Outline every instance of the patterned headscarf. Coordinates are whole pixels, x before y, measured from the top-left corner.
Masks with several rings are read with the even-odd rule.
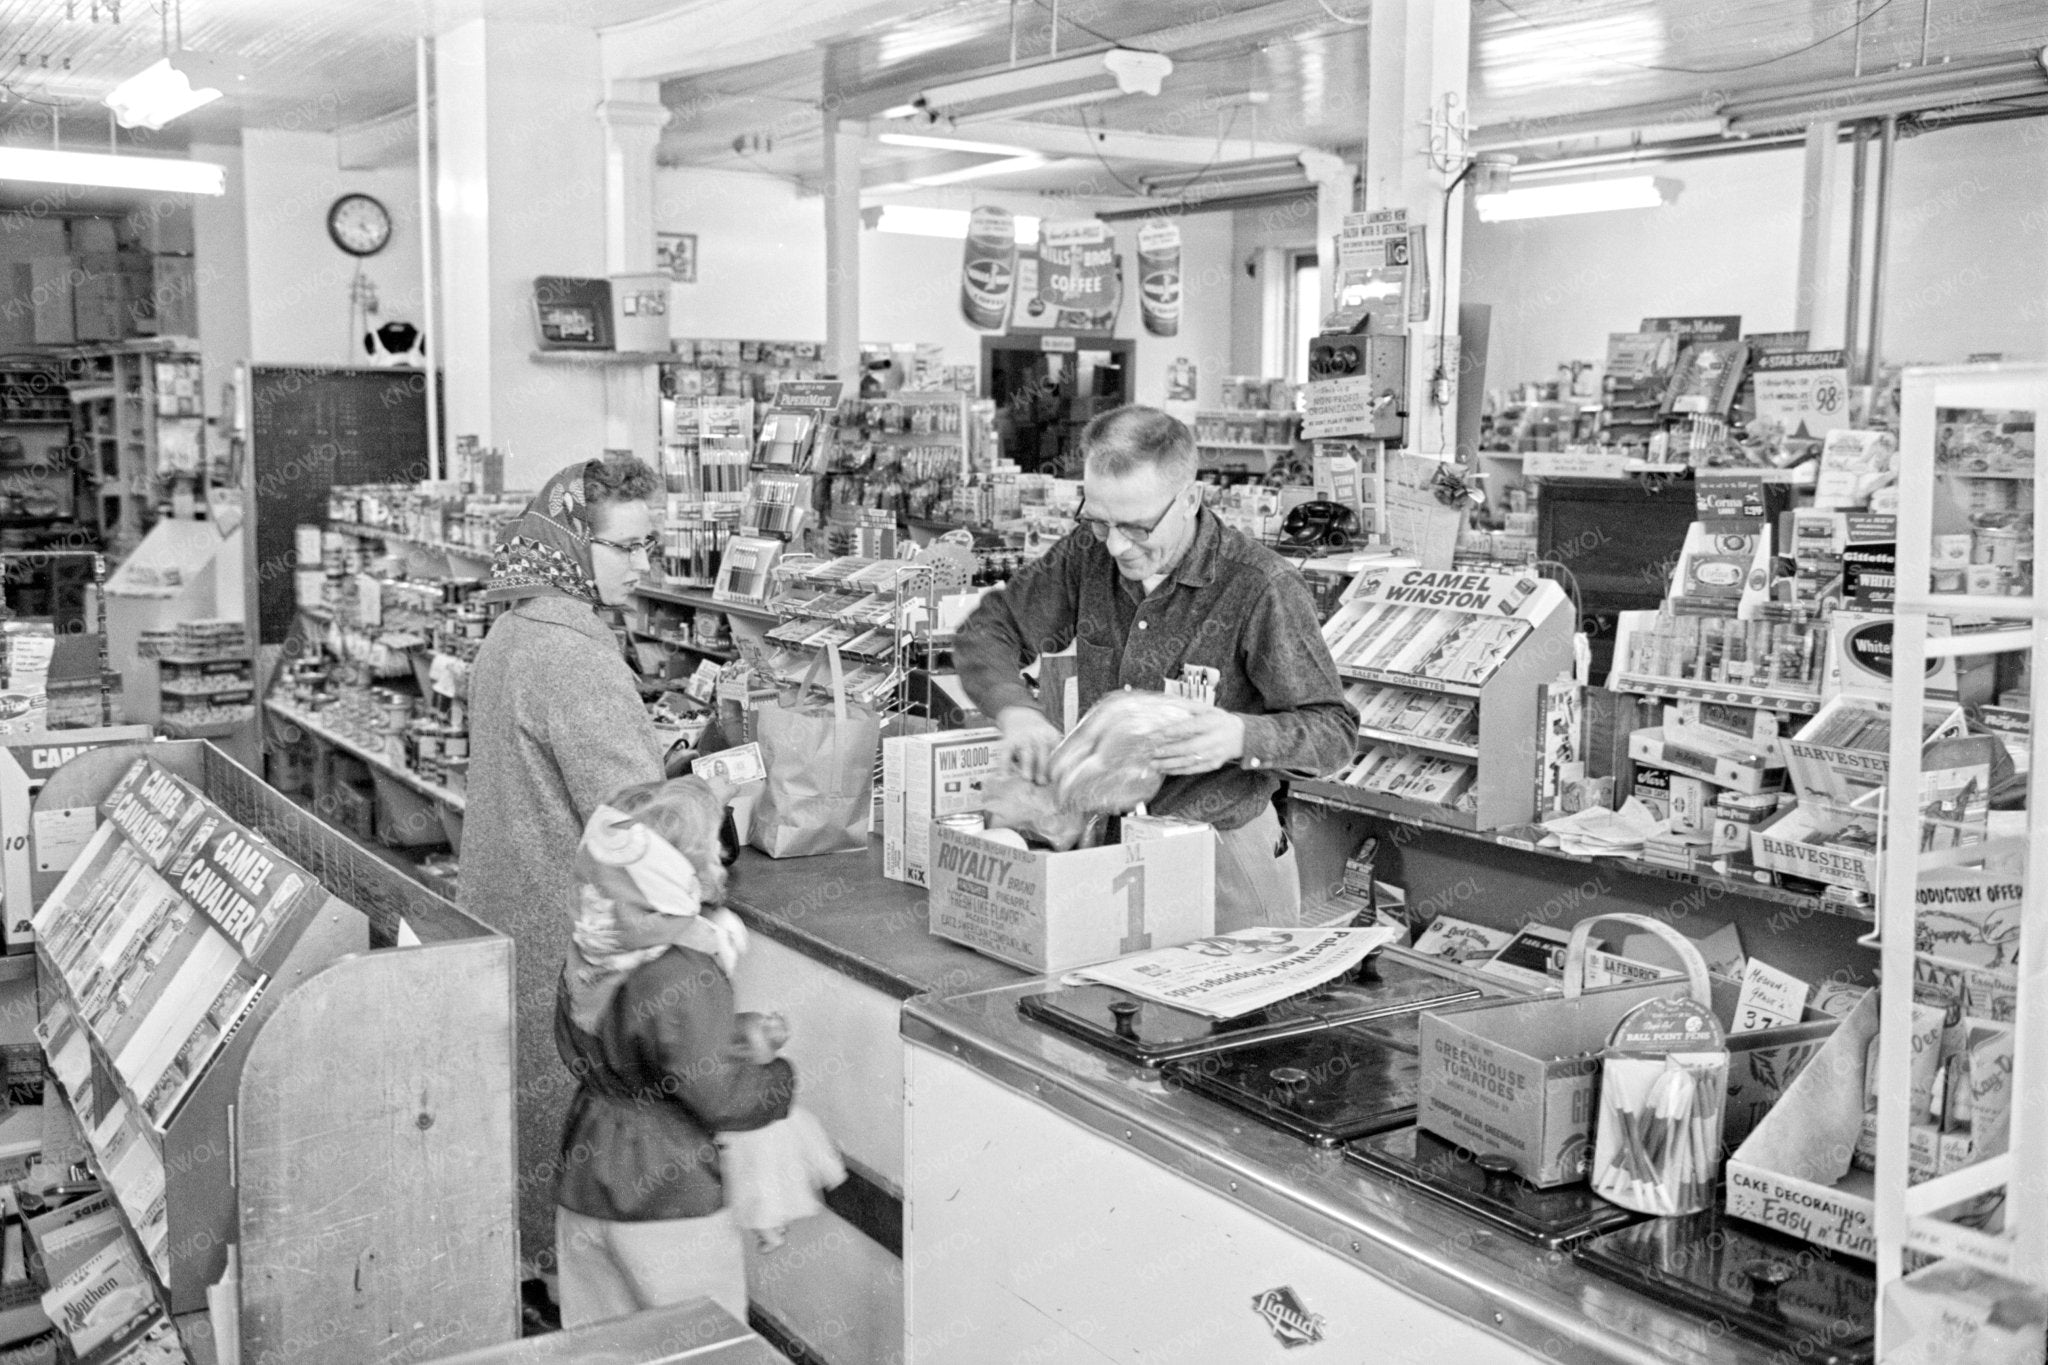
[[[588,462],[578,462],[556,473],[501,533],[494,554],[490,582],[480,599],[487,602],[512,602],[554,592],[596,606],[598,602],[590,539],[594,529],[592,506],[586,493],[585,476]]]
[[[572,1019],[587,1032],[594,1032],[627,974],[664,953],[669,944],[626,950],[621,942],[617,915],[621,904],[689,920],[668,941],[713,956],[729,978],[746,946],[746,933],[736,916],[721,908],[702,911],[702,886],[690,860],[655,830],[610,806],[600,806],[588,820],[574,861],[574,946],[565,965]]]

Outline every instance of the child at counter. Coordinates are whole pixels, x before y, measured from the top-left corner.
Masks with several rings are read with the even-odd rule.
[[[558,987],[555,1041],[577,1084],[561,1146],[557,1232],[562,1320],[565,1328],[708,1295],[742,1322],[747,1312],[743,1251],[721,1167],[717,1135],[762,1129],[788,1117],[796,1084],[790,1063],[741,1040],[730,976],[746,943],[744,929],[720,904],[727,881],[717,842],[726,797],[700,777],[627,787],[587,821],[573,869],[573,944]]]

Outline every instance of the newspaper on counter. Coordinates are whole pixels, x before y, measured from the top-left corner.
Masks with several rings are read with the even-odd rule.
[[[1237,1018],[1306,992],[1347,973],[1372,952],[1405,936],[1397,926],[1377,926],[1365,929],[1251,928],[1130,955],[1078,970],[1062,979],[1069,984],[1088,982],[1112,986],[1139,997],[1216,1019]]]

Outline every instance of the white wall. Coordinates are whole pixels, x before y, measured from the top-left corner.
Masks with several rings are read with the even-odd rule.
[[[800,195],[794,184],[771,176],[692,169],[662,169],[656,173],[655,218],[657,230],[694,233],[697,237],[697,282],[673,286],[671,334],[682,337],[824,340],[825,333],[823,206],[820,197]]]
[[[417,174],[411,165],[367,171],[339,170],[335,138],[326,133],[251,128],[244,130],[240,173],[248,279],[247,355],[258,362],[280,364],[364,364],[358,329],[350,329],[350,286],[359,262],[333,244],[325,227],[328,209],[343,193],[360,192],[376,197],[391,213],[394,225],[390,243],[382,252],[361,262],[362,273],[375,287],[381,307],[370,326],[397,319],[422,324]]]
[[[657,174],[656,219],[659,230],[697,234],[698,281],[674,286],[671,330],[676,337],[822,340],[825,331],[823,201],[769,175],[692,169],[665,169]],[[941,345],[947,364],[979,363],[983,334],[966,323],[959,306],[961,241],[862,230],[860,338],[867,342],[926,342]],[[1132,275],[1117,334],[1138,339],[1135,382],[1138,401],[1163,402],[1167,368],[1178,355],[1196,361],[1203,403],[1214,403],[1229,364],[1231,224],[1225,214],[1183,219],[1184,316],[1179,336],[1159,339],[1143,332],[1135,292],[1137,222],[1117,224],[1118,246]],[[1089,209],[1023,195],[1000,196],[957,192],[922,195],[918,201],[943,208],[993,201],[1036,216],[1075,216]]]
[[[1795,323],[1803,159],[1791,149],[1642,167],[1684,182],[1678,201],[1663,208],[1485,225],[1469,219],[1464,258],[1465,299],[1494,305],[1489,387],[1554,378],[1560,361],[1603,357],[1607,333],[1632,329],[1647,315],[1740,313],[1745,331],[1786,330]],[[2040,357],[2048,294],[2048,120],[2029,120],[1942,131],[1901,142],[1897,148],[1882,349],[1886,361],[1951,362],[1981,351],[2003,351],[2013,358]],[[1850,157],[1843,147],[1839,201],[1846,206]],[[1874,194],[1876,155],[1873,146],[1869,171]]]

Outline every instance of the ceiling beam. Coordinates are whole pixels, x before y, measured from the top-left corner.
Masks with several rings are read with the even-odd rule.
[[[1273,0],[1256,8],[1166,26],[1143,33],[1118,36],[1116,46],[1175,55],[1224,44],[1260,39],[1285,42],[1337,26],[1319,0]],[[921,87],[936,81],[906,81],[901,78],[867,87],[835,86],[838,105],[843,118],[869,118],[914,99]],[[953,81],[1006,70],[1006,63],[978,70],[949,72],[944,79]],[[1076,44],[1075,52],[1087,50]]]
[[[1104,128],[1091,130],[1076,126],[1020,121],[977,121],[963,137],[965,141],[1007,144],[1052,156],[1101,157],[1119,161],[1201,166],[1296,155],[1309,148],[1301,144],[1242,137],[1219,139],[1210,137],[1130,132]],[[920,136],[945,137],[945,130],[871,121],[868,126],[870,137],[885,132],[915,133]]]
[[[604,79],[671,79],[740,67],[806,51],[878,23],[907,20],[928,9],[947,8],[940,3],[906,4],[904,0],[689,0],[660,16],[599,30],[600,58]]]

